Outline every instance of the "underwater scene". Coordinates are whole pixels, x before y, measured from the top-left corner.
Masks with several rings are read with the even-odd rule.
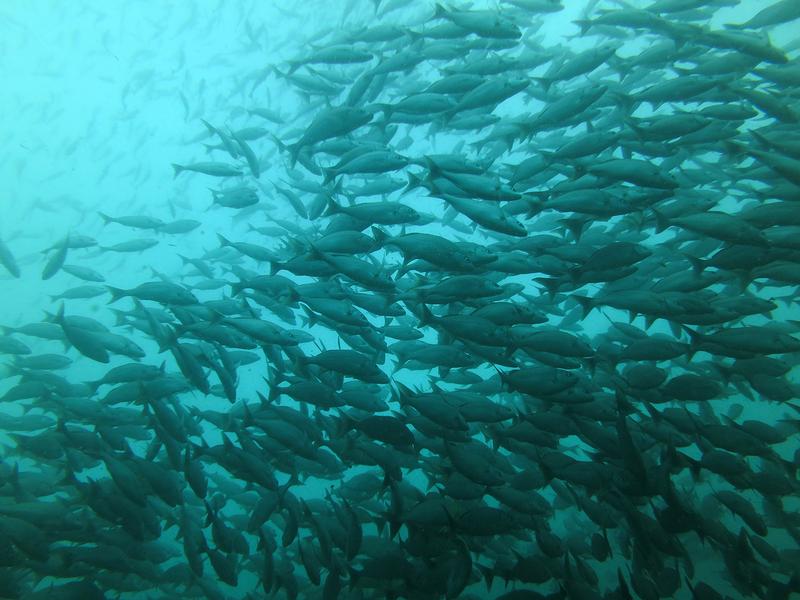
[[[176,2],[5,0],[0,5],[0,484],[0,598],[61,600],[190,598],[551,600],[800,598],[800,64],[800,0],[189,0]]]

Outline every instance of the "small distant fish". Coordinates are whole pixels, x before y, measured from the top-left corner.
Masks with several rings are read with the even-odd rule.
[[[14,257],[7,245],[0,239],[0,262],[8,271],[13,277],[18,278],[20,277],[20,270]]]
[[[234,166],[229,164],[212,162],[201,162],[187,165],[181,165],[173,163],[174,177],[177,177],[181,172],[190,171],[204,174],[216,177],[225,177],[242,176],[242,171]]]

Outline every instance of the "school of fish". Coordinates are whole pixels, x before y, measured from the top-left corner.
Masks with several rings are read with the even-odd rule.
[[[544,44],[538,29],[559,22],[560,0],[501,0],[492,8],[391,0],[353,0],[376,14],[369,28],[330,28],[286,61],[248,75],[242,110],[229,123],[200,119],[187,125],[201,132],[173,165],[175,186],[191,179],[210,189],[211,213],[168,220],[149,214],[102,213],[109,245],[74,230],[52,244],[39,265],[18,265],[12,242],[0,242],[5,294],[28,273],[65,282],[39,322],[3,323],[0,350],[8,369],[1,387],[0,429],[8,438],[0,465],[0,598],[184,598],[631,599],[797,598],[800,593],[800,387],[798,383],[800,250],[800,74],[796,50],[773,44],[768,33],[800,18],[797,0],[770,0],[746,22],[710,27],[714,13],[738,0],[589,1],[568,44]],[[116,274],[95,271],[90,252],[121,253],[152,267],[153,276],[133,286],[108,286]],[[151,249],[167,235],[183,270],[162,273]],[[293,94],[295,111],[263,101],[268,86]],[[187,250],[203,221],[215,234],[203,253]],[[104,376],[87,382],[73,373],[81,363],[102,364]],[[109,304],[90,317],[87,303],[98,298]]]

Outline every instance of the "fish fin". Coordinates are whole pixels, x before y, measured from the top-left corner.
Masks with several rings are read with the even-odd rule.
[[[335,169],[331,168],[320,167],[324,175],[323,185],[326,185],[335,179],[338,175]]]
[[[435,12],[432,18],[433,19],[448,18],[448,13],[447,9],[437,2],[435,5]]]
[[[584,36],[589,30],[593,26],[593,22],[588,19],[580,19],[572,21],[574,24],[579,26],[580,30],[580,36]]]
[[[422,177],[408,171],[407,176],[408,182],[401,192],[401,196],[405,195],[409,191],[418,187],[422,187],[424,184]]]
[[[493,583],[494,577],[496,572],[494,568],[484,565],[478,564],[477,567],[481,572],[485,580],[487,588],[487,591],[490,591]]]
[[[110,286],[106,286],[107,290],[108,290],[112,297],[109,303],[115,302],[123,297],[127,294],[127,291],[123,289]]]
[[[569,218],[563,218],[559,220],[572,234],[576,242],[580,241],[580,238],[582,234],[589,222],[588,219],[571,217]]]
[[[322,216],[325,217],[329,217],[342,212],[342,208],[340,204],[335,201],[331,196],[328,199],[327,207],[325,211]]]
[[[388,233],[382,230],[375,226],[374,225],[371,229],[373,237],[378,247],[383,247],[391,237]]]
[[[533,280],[542,285],[547,289],[550,299],[553,299],[559,291],[562,281],[561,279],[550,277],[538,277]]]
[[[319,322],[318,315],[312,311],[309,307],[303,305],[302,308],[306,315],[304,319],[303,326],[306,327],[310,327],[315,325]]]
[[[420,326],[432,326],[434,322],[435,318],[428,307],[423,303],[419,303],[419,313],[417,313],[419,320]]]
[[[657,225],[656,228],[656,233],[660,233],[670,226],[668,219],[660,212],[654,208],[651,208],[652,211],[656,218]]]
[[[303,61],[288,61],[288,65],[289,67],[287,72],[286,75],[290,75],[292,74],[299,68],[303,65]]]
[[[172,162],[172,166],[174,170],[174,173],[173,178],[175,178],[183,171],[187,169],[183,166]]]
[[[706,260],[694,257],[690,255],[685,255],[687,259],[691,264],[695,274],[700,275],[704,270],[706,266]]]
[[[290,157],[290,164],[291,168],[294,168],[297,162],[299,154],[302,148],[301,142],[297,142],[288,146],[283,146],[289,151]]]
[[[533,77],[532,79],[538,83],[543,88],[545,92],[548,92],[554,80],[548,77]]]

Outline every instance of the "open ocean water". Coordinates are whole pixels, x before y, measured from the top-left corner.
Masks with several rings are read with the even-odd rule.
[[[513,0],[437,3],[427,0],[192,1],[176,2],[4,0],[0,10],[0,598],[460,598],[516,599],[800,598],[800,411],[798,286],[800,282],[800,3],[796,0]]]

